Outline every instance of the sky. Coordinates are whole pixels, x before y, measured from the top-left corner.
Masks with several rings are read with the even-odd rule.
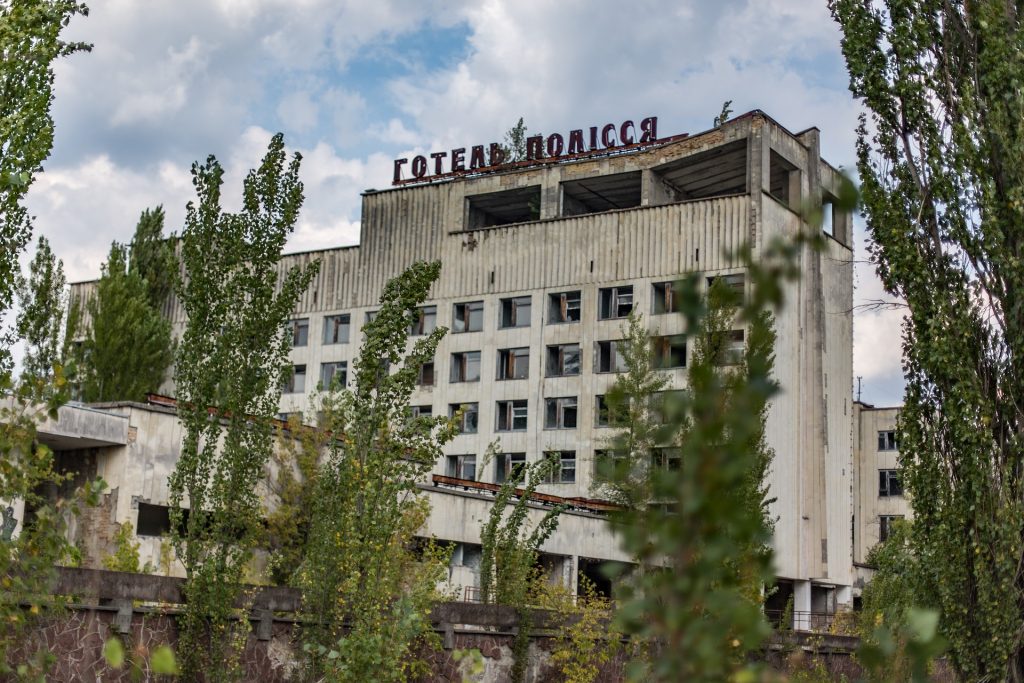
[[[191,163],[215,155],[226,168],[225,206],[239,198],[242,175],[258,163],[273,132],[283,132],[289,149],[301,152],[305,202],[289,251],[355,244],[359,235],[360,191],[390,185],[393,158],[496,141],[522,116],[533,133],[549,133],[657,115],[659,135],[707,130],[727,99],[736,113],[760,108],[794,132],[816,125],[821,131],[822,155],[834,165],[852,170],[858,106],[849,93],[838,31],[822,0],[636,0],[630,3],[599,0],[234,0],[92,0],[88,17],[75,17],[64,37],[93,43],[93,48],[56,64],[54,151],[28,196],[37,232],[49,237],[71,281],[96,278],[112,241],[129,241],[141,210],[160,204],[166,209],[168,230],[180,231],[192,192]],[[890,406],[901,402],[900,312],[855,307],[854,363],[865,401]],[[886,298],[867,258],[862,220],[856,221],[856,304]]]

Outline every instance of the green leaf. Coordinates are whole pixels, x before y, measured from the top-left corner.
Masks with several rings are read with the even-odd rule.
[[[108,665],[112,668],[119,669],[123,666],[125,659],[125,654],[123,645],[117,637],[111,637],[105,643],[103,649],[103,656]]]
[[[178,674],[178,668],[175,656],[173,651],[168,645],[161,645],[153,650],[150,660],[150,667],[153,673],[158,674]]]

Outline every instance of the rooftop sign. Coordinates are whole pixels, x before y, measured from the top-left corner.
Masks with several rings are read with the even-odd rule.
[[[567,138],[557,132],[548,136],[534,135],[526,139],[526,161],[537,161],[565,157],[657,141],[657,117],[647,117],[637,125],[630,119],[618,125],[610,123],[600,127],[596,126],[585,129],[571,130]],[[476,145],[469,149],[461,148],[432,153],[428,156],[416,155],[411,161],[407,158],[395,159],[393,185],[430,179],[447,175],[496,169],[506,163],[505,149],[498,143],[492,143],[488,146]],[[403,178],[403,170],[408,163],[411,176]]]

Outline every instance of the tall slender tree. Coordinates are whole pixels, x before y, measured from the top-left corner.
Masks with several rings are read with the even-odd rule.
[[[916,514],[909,541],[921,574],[913,602],[941,610],[940,628],[951,644],[951,658],[963,680],[1024,680],[1024,257],[1024,29],[1020,4],[1001,0],[880,0],[830,0],[831,12],[840,26],[851,91],[866,107],[859,124],[857,150],[864,213],[872,242],[869,254],[887,291],[907,304],[903,330],[905,401],[899,420],[901,472]]]
[[[175,252],[176,237],[172,234],[169,238],[164,236],[165,215],[162,205],[152,209],[145,209],[141,214],[130,247],[129,270],[142,278],[146,285],[150,303],[155,310],[162,311],[171,292],[173,283],[177,275],[178,263]]]
[[[55,367],[64,363],[64,346],[61,333],[65,317],[65,291],[66,281],[62,263],[54,254],[46,237],[40,236],[36,253],[30,264],[28,278],[18,276],[18,288],[19,312],[16,323],[17,334],[25,345],[22,363],[22,380],[43,385],[52,385]]]

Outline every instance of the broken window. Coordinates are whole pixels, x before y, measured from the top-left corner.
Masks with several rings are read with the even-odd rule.
[[[472,481],[476,481],[476,456],[472,454],[466,455],[455,455],[447,456],[446,476]]]
[[[539,220],[540,216],[541,196],[541,185],[475,195],[466,198],[467,209],[465,229],[469,230]]]
[[[456,303],[453,307],[453,320],[452,329],[453,333],[474,332],[482,330],[483,311],[484,301],[473,301],[475,302]]]
[[[138,502],[138,513],[136,527],[136,536],[163,536],[169,534],[171,530],[170,507],[161,505]],[[182,510],[182,527],[186,526],[189,514],[188,508]]]
[[[528,327],[530,324],[531,296],[502,299],[499,326],[501,328]]]
[[[642,183],[640,171],[598,176],[561,183],[562,197],[561,216],[570,216],[637,207],[641,205],[641,193]]]
[[[558,467],[553,471],[549,473],[545,480],[545,483],[555,484],[566,483],[574,483],[576,480],[576,451],[552,451],[546,453],[545,456],[554,459],[558,462]]]
[[[497,380],[524,379],[528,378],[529,361],[529,347],[520,347],[522,348],[502,349],[498,351]]]
[[[418,308],[416,318],[410,326],[409,332],[410,336],[420,336],[430,334],[436,327],[436,306],[426,306]]]
[[[304,347],[308,345],[308,336],[309,322],[308,318],[289,320],[285,325],[286,331],[291,335],[291,343],[293,348]]]
[[[432,417],[432,405],[417,405],[415,406],[410,406],[410,416],[415,419],[421,417]]]
[[[503,483],[508,478],[525,467],[526,461],[525,453],[502,453],[497,456],[496,461],[496,475],[495,479],[496,483]]]
[[[581,292],[578,290],[566,292],[548,294],[549,309],[548,312],[548,321],[553,324],[575,322],[579,322],[581,318]]]
[[[901,482],[898,475],[898,471],[894,469],[879,469],[879,497],[903,496],[903,490]]]
[[[651,460],[651,467],[655,469],[670,470],[676,470],[680,469],[682,461],[681,449],[666,447],[652,449],[650,456]]]
[[[305,393],[306,365],[294,365],[291,372],[287,378],[281,393]]]
[[[879,532],[879,542],[883,542],[888,539],[892,531],[892,526],[896,521],[904,519],[904,515],[880,515],[879,518],[880,527]]]
[[[450,376],[450,382],[454,383],[479,381],[480,377],[481,351],[470,351],[468,352],[453,353]]]
[[[605,395],[596,395],[595,425],[599,427],[610,427],[623,426],[626,417],[624,408],[620,406],[617,410],[612,408],[611,404]]]
[[[336,362],[321,363],[320,381],[321,387],[325,390],[330,390],[333,388],[344,388],[347,384],[347,361],[340,361]]]
[[[884,430],[878,432],[878,451],[894,451],[898,449],[896,430]]]
[[[579,343],[547,346],[547,366],[546,372],[549,377],[580,375],[580,369],[581,351]]]
[[[433,361],[429,361],[422,364],[419,369],[417,380],[417,385],[422,386],[434,386],[435,382],[435,366]]]
[[[622,318],[627,317],[633,308],[633,285],[622,285],[617,287],[603,288],[599,290],[599,320]]]
[[[652,337],[651,341],[653,366],[658,369],[683,368],[686,364],[686,337],[682,335],[673,335],[669,336],[660,336]]]
[[[613,340],[597,341],[596,368],[596,372],[600,373],[619,372],[623,372],[627,369],[624,357],[619,351],[618,346],[620,342]]]
[[[454,417],[460,415],[457,425],[460,434],[470,434],[477,433],[478,429],[479,409],[479,404],[475,402],[471,403],[449,404],[449,417]]]
[[[577,397],[561,397],[559,398],[550,398],[545,400],[545,429],[575,429],[577,426]]]
[[[747,141],[744,139],[682,158],[654,168],[651,179],[649,203],[654,206],[680,201],[747,193]]]
[[[349,342],[350,322],[350,314],[326,315],[324,319],[323,340],[323,345],[345,343]]]
[[[528,415],[527,400],[520,400],[498,401],[496,405],[497,420],[496,421],[496,431],[523,431],[527,429],[527,419]]]
[[[798,210],[801,204],[801,174],[798,167],[774,150],[770,151],[769,193],[777,200],[793,209]]]
[[[627,455],[624,451],[612,449],[597,449],[594,454],[594,481],[600,483],[607,483],[621,479],[627,474],[626,469],[628,461]]]
[[[653,314],[677,313],[681,311],[679,297],[676,293],[680,283],[676,281],[655,283],[653,286]]]

